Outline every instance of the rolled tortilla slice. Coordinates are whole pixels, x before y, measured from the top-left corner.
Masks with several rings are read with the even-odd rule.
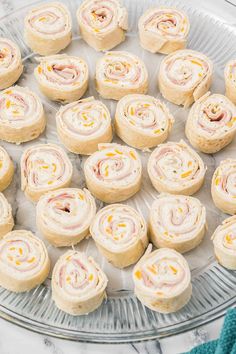
[[[162,248],[150,253],[146,252],[146,253],[135,266],[133,272],[133,279],[135,288],[134,291],[138,299],[146,306],[152,310],[162,313],[169,313],[177,311],[187,304],[191,297],[192,291],[190,270],[187,262],[183,256],[174,250],[167,248]]]
[[[97,51],[110,50],[125,40],[125,32],[128,28],[128,14],[126,8],[122,6],[120,0],[84,0],[77,11],[77,18],[81,36],[87,43]]]
[[[212,197],[215,204],[219,209],[228,214],[232,215],[236,214],[236,159],[227,159],[222,161],[215,171],[212,179],[211,190]]]
[[[10,184],[13,178],[14,174],[14,166],[12,161],[6,150],[2,147],[0,145],[0,192],[6,189]]]
[[[13,42],[10,40],[6,38],[0,38],[0,90],[7,88],[14,84],[19,78],[21,75],[23,71],[23,67],[22,63],[20,50],[18,46]]]
[[[57,307],[63,311],[73,315],[81,315],[89,313],[97,309],[101,305],[104,298],[106,298],[106,294],[105,290],[108,282],[106,275],[95,262],[92,257],[88,257],[83,253],[76,251],[70,250],[60,257],[53,270],[52,279],[52,297]]]
[[[174,121],[173,117],[163,102],[151,96],[139,94],[131,94],[122,98],[117,105],[115,117],[115,129],[117,134],[124,142],[133,147],[140,149],[150,148],[158,145],[166,140],[172,128]]]
[[[129,198],[139,191],[141,186],[142,166],[141,161],[136,151],[131,148],[117,144],[99,144],[99,150],[90,156],[86,161],[84,165],[84,171],[86,183],[88,188],[93,195],[99,199],[107,203],[111,203],[123,201]]]
[[[49,192],[41,197],[37,205],[36,212],[36,220],[38,228],[47,240],[56,247],[62,247],[76,244],[86,237],[89,232],[89,227],[96,212],[96,205],[94,199],[86,188],[83,190],[75,188],[65,188]]]
[[[76,102],[74,102],[60,108],[56,115],[57,132],[60,139],[68,150],[74,153],[88,155],[97,151],[99,143],[109,143],[112,139],[112,130],[110,113],[106,106],[101,102],[93,98],[95,97],[90,97]]]
[[[37,145],[33,145],[25,150],[21,158],[21,188],[29,199],[33,201],[38,201],[41,196],[47,192],[61,188],[68,187],[71,181],[73,169],[72,165],[65,151],[59,146],[51,144],[41,144]]]
[[[154,202],[151,208],[149,221],[151,240],[154,245],[158,248],[165,247],[171,248],[181,253],[186,252],[197,247],[204,237],[206,229],[206,209],[197,198],[187,196],[179,195],[161,194]]]
[[[93,221],[90,228],[90,232],[99,250],[107,259],[110,262],[116,267],[123,268],[137,262],[144,252],[148,244],[147,230],[146,223],[142,215],[141,215],[134,209],[128,205],[120,204],[113,204],[102,209],[98,212]]]
[[[18,86],[13,86],[0,93],[0,139],[13,143],[18,144],[32,140],[38,137],[44,130],[46,125],[46,121],[43,106],[37,95],[27,88]]]
[[[6,234],[11,231],[14,225],[14,220],[12,214],[12,210],[11,206],[5,197],[1,192],[0,194],[0,238],[1,238]]]
[[[139,34],[141,46],[145,49],[153,53],[157,53],[168,54],[177,50],[184,49],[186,46],[187,38],[189,31],[189,22],[188,18],[185,13],[179,10],[172,8],[158,7],[150,8],[140,17],[138,25],[139,29]]]
[[[45,281],[49,273],[50,267],[50,262],[46,247],[43,242],[29,231],[23,230],[16,230],[8,233],[0,240],[0,285],[9,290],[15,292],[24,292],[32,289]]]
[[[213,65],[210,59],[200,52],[186,49],[174,52],[163,59],[160,66],[158,79],[160,92],[167,100],[178,105],[182,105],[186,108],[202,96],[208,91],[212,81]]]
[[[179,142],[169,142],[160,145],[153,151],[148,160],[148,174],[155,189],[159,192],[164,192],[174,194],[192,195],[200,189],[204,181],[206,169],[202,160],[199,155],[182,140]]]
[[[135,93],[145,94],[148,89],[148,73],[145,64],[138,57],[133,54],[123,51],[112,51],[107,53],[97,61],[96,68],[95,82],[97,90],[102,97],[109,99],[119,100],[124,96],[128,94]]]
[[[226,97],[219,94],[213,94],[207,93],[194,103],[189,113],[185,129],[186,136],[192,145],[196,148],[205,153],[214,153],[219,151],[230,143],[233,139],[236,133],[236,106]]]
[[[52,56],[38,58],[39,65],[35,68],[34,73],[36,79],[43,94],[53,101],[59,101],[63,103],[72,102],[79,99],[83,96],[87,89],[88,85],[88,67],[86,62],[82,59],[78,57],[73,56],[69,56],[65,54],[60,54]]]
[[[232,216],[224,220],[221,225],[218,226],[212,236],[214,248],[215,255],[218,262],[225,267],[229,269],[236,270],[236,216]]]
[[[225,83],[226,95],[232,102],[236,104],[236,59],[229,61],[226,65],[224,72]]]
[[[60,2],[52,2],[50,3],[42,4],[30,10],[25,19],[24,24],[24,34],[25,40],[28,45],[32,50],[32,51],[41,55],[50,55],[55,54],[62,50],[70,44],[72,36],[72,26],[71,17],[69,12],[66,6]]]

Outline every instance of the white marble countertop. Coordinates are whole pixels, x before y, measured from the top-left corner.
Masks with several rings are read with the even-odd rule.
[[[0,318],[0,354],[15,354],[19,353],[30,354],[42,354],[46,353],[59,354],[72,354],[76,353],[101,354],[112,351],[115,354],[128,353],[126,354],[139,353],[145,354],[148,353],[154,354],[163,353],[170,354],[181,353],[189,350],[196,345],[218,337],[221,326],[223,322],[223,317],[209,324],[183,334],[163,339],[132,344],[112,345],[92,344],[66,341],[34,333],[7,322]],[[225,21],[236,25],[236,8],[230,3],[236,4],[236,0],[192,0],[192,2],[196,2],[197,6],[201,6],[221,17],[224,17]],[[32,0],[0,0],[0,12],[1,16],[15,10],[17,8],[32,2]]]

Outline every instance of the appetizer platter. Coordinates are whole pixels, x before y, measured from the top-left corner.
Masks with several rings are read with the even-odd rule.
[[[74,340],[109,343],[143,340],[176,334],[215,319],[235,302],[236,276],[236,73],[236,30],[222,20],[184,1],[83,0],[63,0],[59,2],[36,1],[2,18],[0,22],[0,236],[0,316],[21,326],[43,333]]]

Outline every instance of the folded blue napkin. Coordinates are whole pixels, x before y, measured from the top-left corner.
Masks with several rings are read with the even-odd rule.
[[[222,330],[221,331],[219,339],[215,340],[202,344],[197,347],[194,348],[190,351],[184,354],[236,354],[236,309],[232,308],[227,311]]]

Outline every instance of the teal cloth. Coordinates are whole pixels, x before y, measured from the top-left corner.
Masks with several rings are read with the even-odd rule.
[[[197,347],[193,348],[192,350],[184,354],[236,354],[236,308],[233,308],[228,310],[224,321],[223,327],[221,331],[219,339],[215,340],[202,344]]]

